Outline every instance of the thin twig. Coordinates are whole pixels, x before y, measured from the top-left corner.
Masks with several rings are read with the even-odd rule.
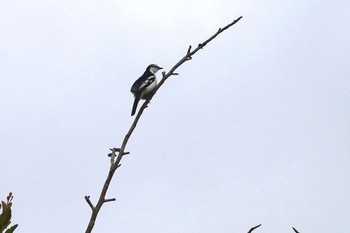
[[[143,112],[147,107],[156,92],[171,75],[178,75],[174,71],[185,62],[191,59],[194,54],[195,54],[207,44],[210,42],[221,33],[229,28],[238,22],[242,17],[241,16],[223,28],[221,28],[207,40],[197,46],[197,48],[191,51],[192,47],[193,46],[189,46],[187,52],[183,58],[178,61],[167,73],[163,72],[163,77],[155,89],[153,93],[144,103],[140,108],[133,122],[124,138],[120,148],[113,148],[111,155],[111,165],[108,174],[101,191],[99,199],[96,205],[92,210],[93,210],[85,233],[91,233],[95,223],[98,214],[102,206],[106,201],[105,197],[111,181],[116,170],[120,166],[120,162],[124,155],[129,154],[129,152],[125,152],[126,146],[132,134],[136,127],[141,116]]]
[[[116,201],[116,198],[112,198],[110,199],[105,199],[104,202],[106,203],[107,202]]]
[[[188,55],[191,51],[192,46],[190,45],[187,51],[187,53]]]
[[[90,196],[85,196],[85,199],[89,206],[91,207],[92,211],[94,211],[94,207],[91,201],[90,200]]]
[[[299,231],[297,231],[293,226],[293,229],[295,233],[299,233]]]
[[[250,233],[256,229],[257,228],[261,226],[261,224],[260,224],[256,226],[251,228],[248,232],[249,233]]]

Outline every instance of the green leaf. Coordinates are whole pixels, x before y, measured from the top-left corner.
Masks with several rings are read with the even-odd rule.
[[[5,202],[3,201],[1,201],[2,209],[3,207],[3,213],[4,211],[5,210],[7,209],[7,206]]]
[[[9,229],[4,232],[6,233],[13,233],[14,231],[18,226],[18,224],[16,224],[10,228]]]
[[[3,230],[9,225],[11,217],[11,209],[9,208],[5,209],[3,209],[3,213],[0,216],[0,229]]]
[[[7,230],[7,228],[10,224],[12,222],[9,221],[6,225],[2,226],[0,226],[0,232],[3,232],[6,228]]]

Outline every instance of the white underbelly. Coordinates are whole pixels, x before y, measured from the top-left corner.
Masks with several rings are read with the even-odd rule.
[[[144,99],[147,95],[153,91],[153,90],[157,85],[157,80],[155,80],[146,88],[145,89],[142,93],[141,95],[141,99]]]

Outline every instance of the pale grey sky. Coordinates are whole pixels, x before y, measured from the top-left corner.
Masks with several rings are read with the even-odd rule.
[[[13,223],[19,223],[18,233],[26,232],[39,233],[84,232],[90,216],[90,210],[83,197],[88,194],[95,203],[108,171],[108,148],[119,146],[133,119],[130,115],[133,99],[129,88],[149,63],[156,63],[168,70],[183,56],[190,44],[196,45],[242,14],[243,18],[239,23],[216,39],[177,71],[181,75],[170,78],[159,91],[145,112],[127,148],[131,155],[123,159],[121,168],[117,171],[107,196],[118,200],[104,206],[99,216],[94,232],[211,233],[243,233],[260,222],[263,226],[254,232],[292,232],[292,225],[302,232],[350,232],[350,168],[350,54],[350,3],[346,1],[315,0],[267,1],[132,1],[114,0],[38,1],[0,0],[0,119],[1,175],[0,193],[2,201],[10,190],[15,194]]]

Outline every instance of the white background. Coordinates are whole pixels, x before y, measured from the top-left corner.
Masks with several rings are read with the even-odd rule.
[[[178,70],[181,75],[171,77],[158,92],[145,112],[127,147],[131,154],[123,159],[110,187],[107,198],[117,197],[117,201],[103,205],[94,232],[138,233],[143,232],[166,233],[244,233],[257,224],[263,224],[256,232],[292,232],[293,225],[301,232],[350,232],[350,168],[350,58],[350,3],[346,1],[309,0],[271,1],[242,0],[170,1],[77,0],[73,1],[35,0],[30,1],[0,0],[0,199],[4,200],[9,191],[14,192],[13,223],[19,223],[17,233],[39,233],[84,232],[90,217],[90,209],[83,197],[90,194],[92,202],[96,202],[109,168],[108,148],[119,146],[133,119],[130,115],[133,98],[130,92],[131,85],[143,72],[148,64],[155,63],[169,70],[185,53],[190,44],[195,46],[224,26],[242,15],[243,19],[208,45]]]

